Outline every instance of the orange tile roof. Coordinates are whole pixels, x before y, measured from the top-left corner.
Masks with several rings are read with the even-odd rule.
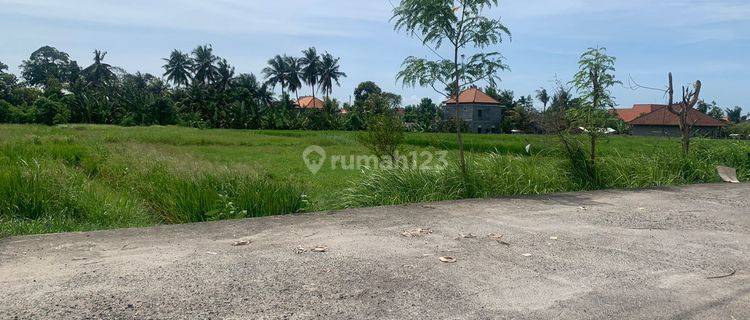
[[[659,108],[664,107],[664,105],[648,104],[637,104],[632,107],[634,108],[626,109],[615,109],[617,115],[625,122],[629,122],[642,115],[650,113],[654,111]]]
[[[679,126],[679,118],[667,109],[666,105],[652,105],[656,109],[649,113],[641,115],[628,122],[632,125],[660,125]],[[699,127],[722,127],[727,124],[695,109],[690,109],[687,118],[689,123]],[[677,110],[681,109],[683,105],[674,105]]]
[[[324,107],[324,102],[321,100],[317,98],[312,99],[314,98],[311,96],[302,96],[304,97],[300,97],[296,103],[297,108],[312,109],[323,109]]]
[[[498,105],[501,103],[491,97],[480,90],[476,88],[472,87],[463,91],[459,95],[458,102],[462,104],[494,104]],[[456,99],[452,98],[444,102],[447,104],[456,104],[455,100]]]

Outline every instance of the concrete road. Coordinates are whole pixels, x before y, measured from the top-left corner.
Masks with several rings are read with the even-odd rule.
[[[312,319],[667,319],[750,319],[750,184],[736,185],[708,185],[641,191],[611,191],[372,208],[235,221],[96,232],[17,237],[0,240],[0,319],[47,319],[132,319]],[[319,245],[327,246],[327,252],[295,252],[298,246],[309,249]],[[402,236],[403,231],[415,228],[432,229],[412,237]],[[439,261],[443,255],[457,259],[453,264]],[[248,245],[232,246],[236,240],[249,240]],[[490,232],[503,238],[487,237]]]

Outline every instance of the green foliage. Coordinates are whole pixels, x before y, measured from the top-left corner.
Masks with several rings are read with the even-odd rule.
[[[535,92],[535,96],[539,101],[543,103],[543,110],[546,110],[548,104],[551,98],[545,88],[541,88]]]
[[[68,107],[62,103],[41,96],[34,104],[34,108],[37,110],[38,120],[42,123],[49,125],[54,125],[67,123],[70,118],[70,111]]]
[[[727,128],[727,132],[731,134],[736,134],[741,136],[744,138],[750,138],[750,121],[746,121],[744,122],[743,122],[731,125]]]
[[[102,87],[110,85],[116,78],[116,76],[111,65],[104,63],[103,60],[107,53],[95,49],[94,54],[94,63],[90,66],[84,69],[82,73],[88,85],[95,87]]]
[[[712,117],[718,120],[722,120],[726,117],[725,116],[724,110],[723,110],[719,107],[715,105],[709,109],[709,110],[707,114]]]
[[[300,159],[301,150],[310,145],[324,145],[330,154],[353,155],[368,152],[357,141],[357,133],[325,131],[266,131],[198,129],[162,126],[128,128],[98,125],[39,126],[35,125],[0,125],[0,192],[5,208],[30,208],[0,216],[0,235],[87,230],[152,225],[169,221],[201,221],[289,212],[329,210],[342,207],[345,198],[350,205],[375,205],[421,201],[610,188],[633,188],[717,181],[715,165],[735,167],[742,182],[750,180],[750,144],[746,141],[696,139],[693,155],[686,159],[679,158],[679,144],[669,139],[617,136],[601,141],[596,171],[601,183],[591,186],[579,182],[571,170],[570,161],[556,140],[543,135],[464,135],[471,169],[464,185],[454,156],[449,155],[450,166],[443,170],[366,171],[333,169],[325,165],[317,175],[312,175]],[[457,149],[457,143],[450,133],[405,133],[401,148],[405,153]],[[569,136],[580,143],[585,142],[585,136]],[[360,188],[343,192],[348,187]],[[530,153],[524,147],[531,144]]]
[[[452,200],[464,198],[480,198],[615,188],[622,189],[648,188],[669,185],[718,182],[715,165],[720,164],[736,167],[742,181],[750,180],[750,161],[747,157],[750,145],[738,143],[703,149],[699,155],[684,159],[675,159],[674,152],[660,150],[647,154],[615,154],[601,157],[595,164],[588,161],[582,146],[578,146],[575,152],[579,163],[571,163],[569,159],[536,155],[528,156],[508,155],[500,153],[490,153],[473,156],[469,164],[472,169],[467,183],[462,182],[458,165],[454,162],[444,169],[426,170],[407,168],[367,171],[362,179],[351,183],[343,192],[340,207],[350,207],[392,205],[420,202]]]
[[[399,147],[404,140],[404,125],[396,115],[388,113],[381,113],[373,116],[369,118],[367,131],[359,134],[358,139],[362,144],[379,157],[388,157],[393,161],[397,161],[397,154]]]
[[[474,0],[462,1],[457,4],[453,1],[409,0],[402,0],[393,11],[392,21],[396,30],[403,31],[418,39],[433,52],[437,52],[443,44],[450,44],[450,59],[441,57],[437,60],[430,60],[413,56],[405,58],[402,69],[397,75],[397,79],[410,86],[431,87],[439,92],[438,86],[449,87],[451,83],[460,82],[454,92],[446,92],[445,96],[457,96],[460,87],[482,80],[494,86],[498,79],[497,72],[507,69],[500,52],[492,51],[474,53],[460,65],[458,59],[466,48],[486,49],[501,42],[504,36],[510,36],[510,32],[499,19],[492,19],[485,16],[484,11],[498,5],[498,0]]]
[[[335,58],[331,54],[327,52],[321,56],[320,73],[320,85],[321,91],[326,94],[326,100],[328,100],[328,96],[332,93],[334,83],[338,86],[340,86],[339,80],[346,77],[346,73],[342,72],[339,64],[340,58]]]
[[[162,59],[167,62],[163,67],[165,70],[164,76],[171,82],[178,86],[186,86],[189,84],[191,77],[191,71],[193,67],[193,62],[188,54],[187,54],[175,49],[171,53],[169,58]]]
[[[729,121],[733,123],[738,123],[746,119],[747,118],[743,119],[742,112],[742,108],[738,106],[736,106],[732,108],[727,108],[725,109],[726,113],[726,116]]]
[[[588,135],[590,140],[589,155],[592,162],[596,157],[596,139],[606,133],[606,127],[611,117],[611,113],[606,109],[614,107],[614,100],[609,89],[616,84],[622,83],[615,79],[615,58],[606,54],[606,48],[590,48],[580,56],[579,69],[571,82],[582,95],[583,103],[577,108],[569,109],[566,114],[571,126],[575,128],[581,128]]]
[[[313,98],[315,95],[315,86],[319,83],[320,79],[321,71],[321,61],[316,49],[314,47],[310,47],[302,52],[303,56],[299,61],[301,68],[301,75],[304,82],[312,87],[312,92]]]
[[[213,54],[213,49],[211,45],[206,44],[198,47],[192,51],[192,56],[193,60],[192,64],[193,80],[199,85],[207,85],[212,83],[218,78],[218,70],[217,65],[219,58]]]
[[[36,86],[46,86],[49,80],[53,79],[60,83],[67,83],[75,81],[81,71],[76,62],[70,59],[68,54],[60,51],[53,47],[48,46],[44,46],[32,53],[28,60],[23,61],[21,66],[22,76],[29,85]]]
[[[154,169],[144,176],[142,182],[135,186],[139,193],[162,220],[167,223],[177,223],[196,222],[253,217],[291,213],[300,211],[304,205],[302,190],[290,183],[274,181],[270,179],[247,176],[202,174],[185,177],[175,175],[163,169]]]

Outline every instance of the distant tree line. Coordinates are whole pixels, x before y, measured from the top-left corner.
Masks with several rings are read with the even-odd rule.
[[[285,55],[271,58],[263,71],[264,79],[259,79],[253,74],[237,74],[228,61],[215,55],[211,45],[201,45],[188,54],[175,49],[165,60],[163,77],[141,72],[131,73],[106,63],[107,52],[95,50],[91,65],[82,67],[67,54],[53,47],[45,46],[35,51],[20,66],[20,79],[15,75],[7,72],[8,66],[0,61],[0,123],[42,123],[50,125],[66,123],[92,123],[126,125],[164,125],[177,124],[195,127],[269,129],[342,129],[347,121],[337,116],[342,109],[338,101],[328,98],[333,89],[346,74],[341,71],[340,60],[329,53],[319,55],[315,48],[306,49],[300,58]],[[287,91],[297,94],[303,83],[311,86],[313,96],[320,91],[326,98],[324,110],[296,110]],[[278,97],[272,92],[276,86],[281,86],[282,94]]]

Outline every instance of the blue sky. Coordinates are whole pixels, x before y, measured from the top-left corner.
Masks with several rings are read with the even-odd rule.
[[[258,74],[270,57],[280,53],[296,55],[305,48],[313,46],[341,57],[341,65],[348,76],[332,95],[346,102],[358,82],[372,80],[385,89],[403,95],[405,103],[414,103],[423,97],[440,98],[429,88],[404,88],[394,80],[404,57],[412,55],[431,57],[417,40],[395,32],[389,22],[391,6],[387,0],[133,0],[129,1],[101,0],[0,0],[0,61],[11,66],[11,71],[17,73],[19,64],[41,45],[51,45],[67,52],[82,65],[88,65],[94,49],[108,50],[107,61],[131,72],[142,71],[161,75],[163,60],[174,47],[188,52],[198,44],[209,43],[240,72]],[[664,102],[663,94],[647,90],[633,90],[626,86],[629,77],[646,86],[664,86],[667,72],[672,71],[678,84],[687,84],[699,78],[704,84],[704,99],[716,101],[722,107],[740,105],[750,112],[750,0],[506,0],[489,14],[502,18],[513,34],[513,39],[497,47],[506,57],[511,70],[501,74],[500,88],[513,90],[517,96],[531,94],[541,86],[552,89],[555,77],[567,82],[575,71],[578,57],[587,47],[604,46],[617,58],[617,76],[625,85],[613,89],[618,105]]]

